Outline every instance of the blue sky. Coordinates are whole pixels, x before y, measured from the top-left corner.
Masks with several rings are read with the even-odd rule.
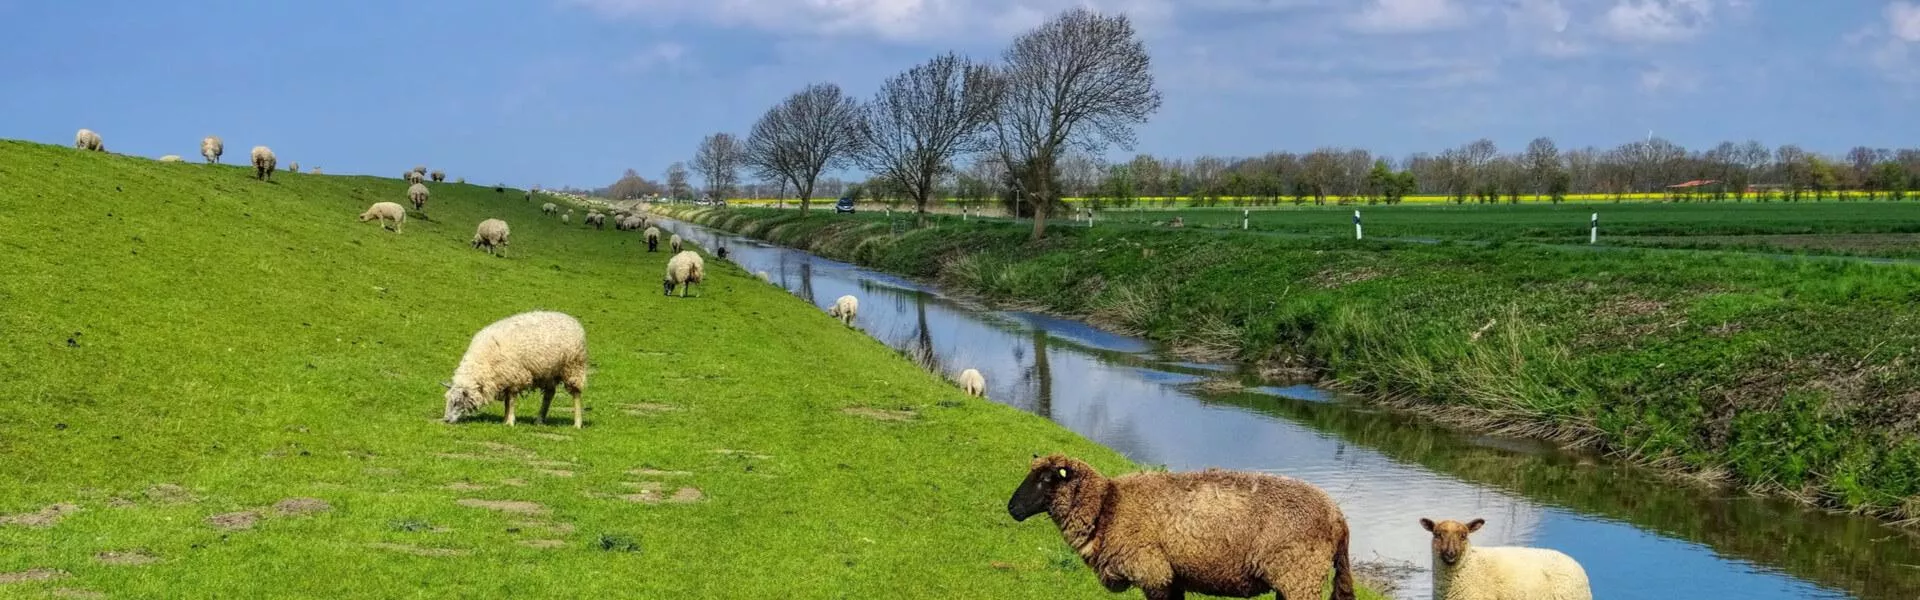
[[[1081,4],[1133,14],[1154,56],[1164,107],[1141,132],[1138,150],[1162,155],[1236,155],[1354,145],[1399,156],[1488,137],[1510,151],[1543,134],[1567,146],[1613,145],[1655,133],[1690,147],[1751,138],[1838,154],[1855,145],[1895,147],[1920,144],[1920,0],[529,0],[514,2],[39,1],[0,0],[0,136],[66,144],[79,126],[97,130],[116,153],[194,156],[203,134],[223,135],[231,159],[265,143],[286,160],[340,172],[391,175],[422,162],[481,183],[602,186],[628,167],[654,178],[712,131],[744,133],[765,108],[809,82],[833,81],[864,98],[886,77],[945,49],[989,59],[1014,35],[1064,7]]]

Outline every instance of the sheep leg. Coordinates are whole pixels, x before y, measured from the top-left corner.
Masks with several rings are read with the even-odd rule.
[[[583,427],[582,388],[581,382],[569,381],[566,384],[568,391],[572,398],[574,407],[574,425],[577,430]]]
[[[507,425],[511,426],[515,426],[515,399],[513,394],[508,394],[504,400],[505,408],[505,420]]]
[[[541,407],[539,413],[539,424],[545,426],[546,420],[555,391],[554,386],[549,386],[542,389],[543,395]]]

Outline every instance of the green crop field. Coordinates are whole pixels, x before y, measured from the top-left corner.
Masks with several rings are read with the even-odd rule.
[[[370,202],[402,199],[406,185],[395,179],[287,174],[260,183],[242,167],[172,163],[6,140],[0,147],[0,391],[0,596],[149,598],[798,597],[1110,598],[1045,520],[1014,523],[1004,506],[1033,452],[1066,451],[1115,472],[1134,468],[1122,458],[1041,418],[967,396],[796,298],[716,259],[694,298],[662,297],[659,280],[667,253],[646,254],[637,234],[560,225],[513,189],[435,184],[426,219],[413,214],[401,235],[354,219]],[[442,387],[475,331],[498,318],[533,309],[562,310],[585,322],[591,356],[585,429],[573,429],[563,396],[549,425],[536,425],[525,401],[517,428],[501,423],[498,403],[457,426],[441,423]],[[509,258],[496,258],[467,246],[477,221],[501,217],[514,228]]]

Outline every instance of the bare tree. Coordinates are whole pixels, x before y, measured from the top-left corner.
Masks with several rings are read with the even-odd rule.
[[[706,181],[706,193],[714,199],[723,200],[733,192],[739,180],[738,171],[743,159],[743,147],[739,140],[731,134],[722,132],[710,135],[703,139],[691,165],[692,172],[700,175]]]
[[[1056,163],[1066,148],[1074,146],[1090,154],[1102,154],[1109,142],[1130,149],[1134,140],[1132,126],[1144,122],[1162,103],[1154,84],[1150,57],[1126,14],[1104,15],[1082,7],[1068,10],[1020,37],[1005,51],[1003,73],[1006,84],[1003,100],[995,114],[995,139],[1003,163],[1020,176],[1015,183],[1035,207],[1032,239],[1038,240],[1045,232],[1046,218],[1059,201],[1053,188]]]
[[[754,126],[745,144],[743,157],[746,164],[764,177],[784,179],[796,188],[803,214],[808,210],[815,185],[822,171],[845,165],[859,149],[856,128],[860,114],[858,104],[834,83],[819,83],[808,86],[767,111]]]
[[[666,185],[666,193],[669,198],[681,200],[690,198],[692,194],[686,165],[682,162],[673,162],[665,172]]]
[[[1530,142],[1524,154],[1523,163],[1532,192],[1536,197],[1544,191],[1553,178],[1560,170],[1561,158],[1559,149],[1550,137],[1539,137]]]
[[[999,103],[1002,86],[994,68],[948,53],[887,79],[871,101],[862,107],[855,129],[859,149],[854,156],[860,166],[893,181],[914,201],[919,225],[925,225],[928,203],[937,191],[939,181],[954,170],[952,161],[957,157],[986,149],[985,130],[990,126]]]

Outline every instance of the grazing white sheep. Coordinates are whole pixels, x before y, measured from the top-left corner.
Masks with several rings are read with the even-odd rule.
[[[250,154],[252,165],[256,168],[257,178],[262,180],[270,179],[277,165],[277,160],[273,152],[267,146],[254,146]]]
[[[412,171],[408,171],[403,174],[403,179],[407,182],[413,184],[423,183],[425,180],[423,175],[417,172]]]
[[[298,173],[300,169],[299,163],[290,160],[288,170],[290,172]]]
[[[648,252],[653,252],[657,251],[657,247],[659,240],[659,230],[654,227],[649,227],[643,232],[643,236],[648,248]]]
[[[697,253],[690,251],[682,251],[672,257],[668,262],[663,280],[664,294],[670,296],[676,286],[684,285],[681,296],[686,297],[692,286],[702,281],[704,276],[704,261]]]
[[[558,210],[557,205],[550,203],[546,203],[541,206],[542,214],[555,214]]]
[[[599,229],[604,229],[605,219],[605,215],[596,211],[589,211],[583,222],[584,225],[589,225]]]
[[[75,147],[84,150],[104,152],[104,146],[101,137],[96,133],[89,129],[82,128],[76,133],[75,142]]]
[[[181,156],[177,155],[173,155],[164,155],[158,159],[161,162],[166,162],[171,163],[176,162],[180,162],[183,160]]]
[[[754,275],[764,282],[768,283],[772,283],[770,275],[768,272],[763,270],[764,271],[756,271]]]
[[[571,218],[573,212],[570,208],[566,213],[561,215],[560,219],[563,224],[570,224]]]
[[[428,172],[427,167],[423,166],[417,166],[412,169],[412,171],[422,177],[426,176]]]
[[[223,141],[217,136],[209,136],[203,138],[200,146],[202,155],[207,161],[210,164],[218,163],[223,153],[224,149]]]
[[[833,306],[829,307],[827,314],[843,321],[846,326],[851,327],[858,311],[858,299],[851,295],[843,295],[837,299]]]
[[[1476,531],[1486,522],[1478,518],[1464,524],[1450,520],[1436,522],[1422,517],[1421,526],[1433,534],[1432,595],[1433,600],[1592,600],[1592,595],[1588,577],[1580,564],[1568,555],[1551,549],[1519,547],[1472,547],[1467,536]]]
[[[969,368],[961,372],[958,378],[960,385],[969,395],[979,397],[984,397],[985,383],[983,375],[977,369]]]
[[[439,170],[435,170],[430,173],[431,180],[437,183],[444,182],[446,178],[444,171]]]
[[[683,240],[678,234],[672,234],[669,239],[669,247],[671,252],[678,253],[683,251]]]
[[[364,222],[375,219],[380,219],[384,228],[386,220],[394,222],[393,229],[395,233],[400,233],[406,217],[404,207],[397,203],[391,202],[377,202],[372,205],[364,212],[359,215],[359,221]]]
[[[421,183],[415,183],[410,185],[407,192],[407,196],[417,211],[424,213],[424,207],[430,197],[430,193],[427,187]]]
[[[537,388],[544,393],[538,421],[544,424],[556,388],[563,385],[574,400],[574,427],[583,428],[582,392],[585,386],[588,360],[584,327],[573,317],[560,312],[534,311],[511,316],[482,328],[472,339],[451,380],[446,383],[444,421],[451,424],[475,412],[484,404],[497,399],[505,403],[506,425],[515,426],[515,396]]]
[[[507,223],[499,219],[491,218],[481,222],[471,243],[474,248],[478,249],[484,247],[490,254],[494,254],[497,246],[503,255],[509,243],[510,231]]]
[[[314,175],[321,175],[323,170],[319,167],[315,166],[310,169],[310,173]],[[297,172],[297,170],[293,170],[293,172]]]

